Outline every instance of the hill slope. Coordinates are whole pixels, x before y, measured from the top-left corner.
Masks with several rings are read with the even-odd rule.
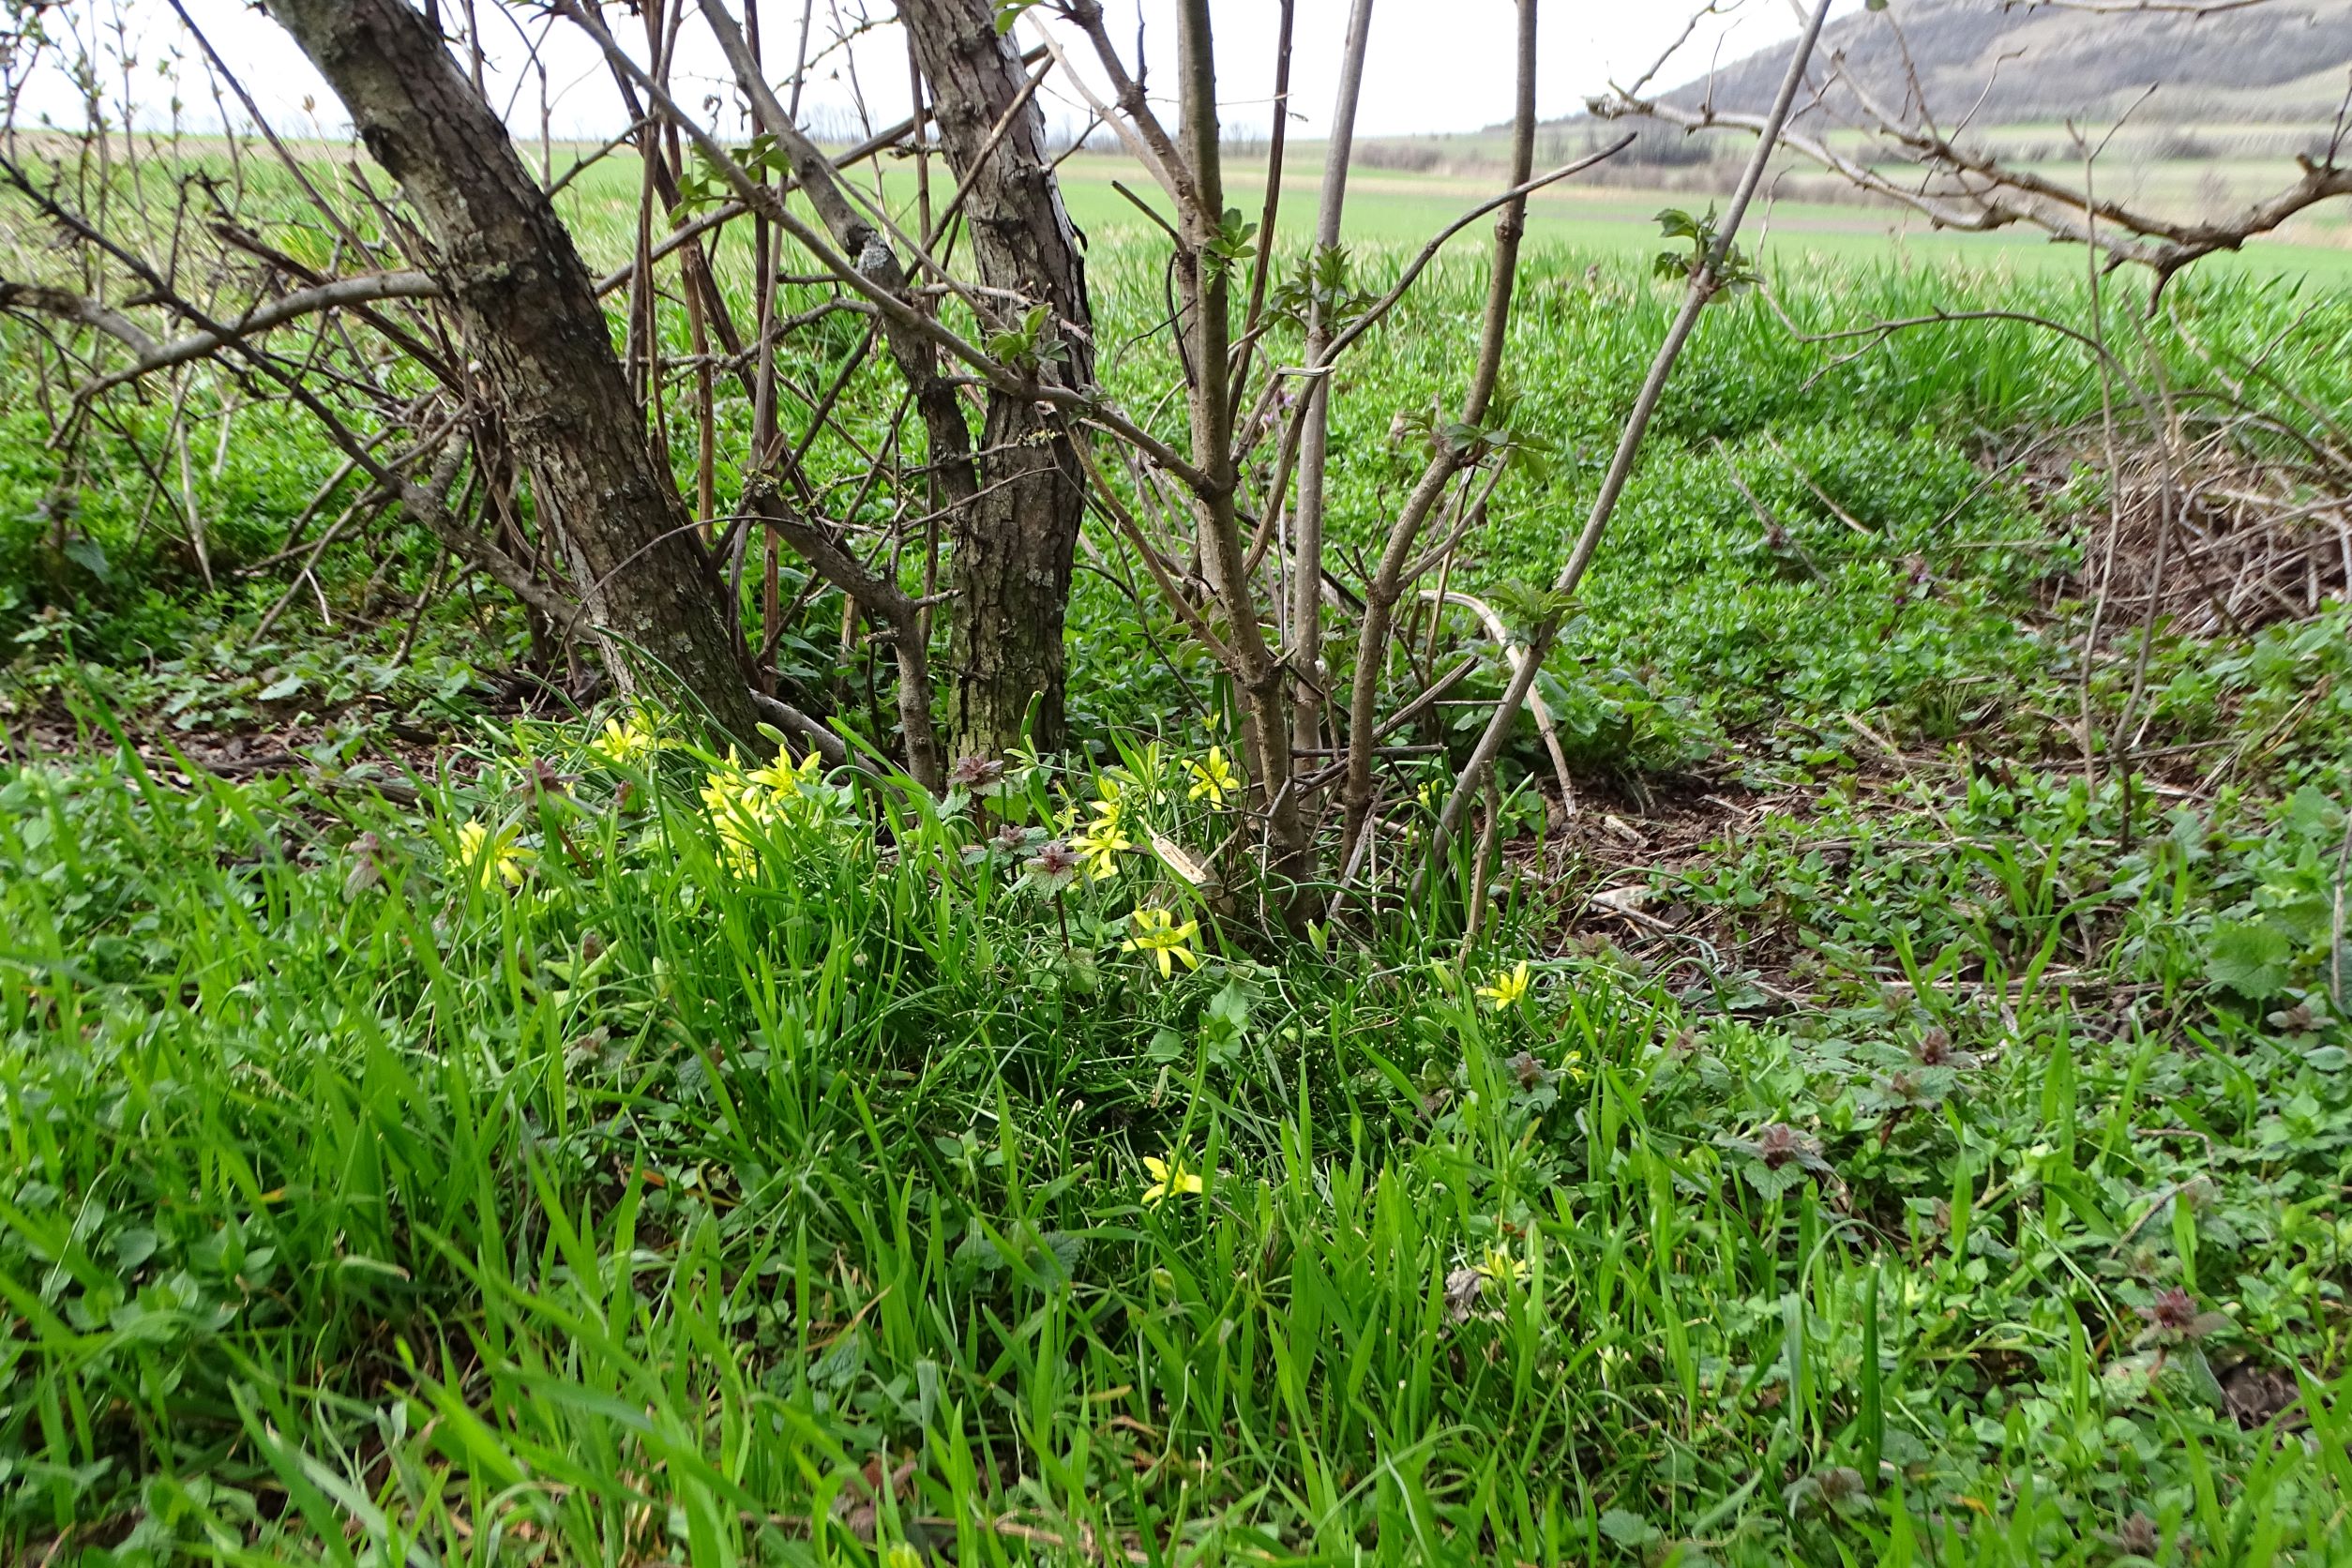
[[[1832,23],[1826,46],[1843,51],[1850,71],[1882,101],[1902,103],[1907,89],[1902,45],[1906,43],[1931,109],[1946,118],[1975,109],[1978,124],[2058,119],[2118,113],[2157,83],[2162,89],[2134,117],[2301,122],[2332,119],[2344,97],[2352,53],[2352,0],[2281,0],[2211,17],[2159,13],[2123,17],[2073,10],[2009,11],[1999,0],[1896,0],[1890,14],[1900,25],[1900,40],[1887,15],[1858,14]],[[1747,56],[1668,96],[1685,106],[1711,99],[1720,108],[1756,111],[1768,105],[1786,70],[1792,45],[1785,44]]]

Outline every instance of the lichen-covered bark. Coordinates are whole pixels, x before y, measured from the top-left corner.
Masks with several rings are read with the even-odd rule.
[[[756,716],[717,577],[668,469],[650,449],[584,264],[551,205],[529,176],[503,124],[472,87],[422,16],[399,0],[268,0],[268,8],[340,97],[370,154],[400,184],[434,251],[417,260],[444,285],[469,353],[530,475],[542,524],[556,530],[568,568],[617,681],[626,687],[650,684],[707,708],[718,731],[748,740]]]
[[[1064,433],[1030,399],[992,394],[987,403],[973,494],[954,516],[944,720],[953,755],[999,754],[1018,742],[1033,700],[1038,704],[1032,743],[1055,750],[1064,743],[1064,618],[1084,499],[1083,477]],[[1092,385],[1094,357],[1082,258],[1046,153],[1044,119],[1033,97],[1021,103],[1027,73],[1011,40],[995,29],[990,0],[901,0],[899,9],[930,87],[942,149],[967,192],[968,252],[983,284],[1048,308],[1053,322],[1045,336],[1058,346],[1051,371],[1069,385]],[[1007,130],[989,143],[1017,102],[1022,104]]]

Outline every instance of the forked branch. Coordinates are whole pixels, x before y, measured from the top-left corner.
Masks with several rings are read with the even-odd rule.
[[[2299,155],[2295,181],[2233,212],[2193,220],[2172,219],[1998,157],[1944,128],[1932,113],[1904,48],[1908,82],[1903,107],[1892,106],[1857,77],[1841,51],[1825,54],[1827,78],[1815,101],[1825,109],[1840,88],[1865,140],[1860,147],[1834,141],[1827,129],[1780,128],[1779,144],[1862,191],[1918,212],[1937,228],[1981,233],[2025,225],[2104,253],[2110,268],[2129,264],[2147,267],[2156,276],[2155,294],[2184,267],[2217,252],[2235,251],[2318,204],[2352,194],[2352,172],[2340,136],[2315,156]],[[1692,132],[1721,131],[1763,136],[1769,116],[1717,107],[1711,95],[1695,107],[1643,95],[1639,84],[1588,100],[1595,118],[1645,120]],[[2252,8],[2267,0],[2019,0],[2007,10],[2073,10],[2112,15],[2159,13],[2205,17]],[[1882,20],[1901,42],[1900,26],[1890,17]],[[1899,172],[1903,165],[1920,172],[1916,181]]]

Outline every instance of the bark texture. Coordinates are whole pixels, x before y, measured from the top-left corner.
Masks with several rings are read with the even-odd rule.
[[[1053,751],[1064,745],[1064,619],[1084,500],[1083,475],[1062,425],[1028,399],[992,393],[987,403],[974,485],[954,518],[944,721],[954,755],[999,755],[1018,742],[1033,699],[1038,705],[1031,744]],[[899,10],[931,90],[942,145],[961,185],[970,254],[982,284],[1048,308],[1051,320],[1040,339],[1055,347],[1042,372],[1077,388],[1093,384],[1093,349],[1081,252],[1049,164],[1044,121],[1014,42],[995,29],[990,0],[900,0]]]
[[[445,290],[470,354],[530,476],[541,524],[556,537],[616,683],[627,689],[652,685],[705,706],[719,731],[749,740],[757,718],[720,581],[667,466],[651,449],[586,267],[553,208],[525,170],[505,127],[452,60],[426,19],[400,0],[268,0],[268,8],[340,97],[370,155],[399,182],[435,251],[420,261]]]

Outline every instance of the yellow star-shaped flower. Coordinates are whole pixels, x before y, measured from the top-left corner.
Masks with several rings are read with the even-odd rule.
[[[1194,800],[1206,800],[1214,809],[1224,809],[1229,796],[1241,791],[1241,780],[1229,764],[1219,746],[1212,746],[1205,759],[1187,764],[1193,777],[1187,798]]]
[[[1486,1249],[1478,1265],[1478,1274],[1488,1283],[1499,1289],[1506,1289],[1517,1283],[1526,1273],[1527,1265],[1520,1257],[1500,1246],[1491,1246]]]
[[[522,884],[534,855],[532,851],[516,842],[520,829],[513,823],[501,828],[494,834],[480,822],[469,820],[457,830],[460,863],[472,867],[484,889],[502,880],[511,888]]]
[[[1170,1196],[1199,1195],[1204,1191],[1203,1176],[1188,1169],[1181,1153],[1171,1153],[1168,1158],[1146,1156],[1142,1162],[1153,1182],[1141,1195],[1144,1204],[1156,1206]]]
[[[1480,988],[1477,994],[1487,1001],[1496,1012],[1505,1011],[1517,1004],[1527,994],[1530,986],[1530,969],[1527,961],[1521,961],[1510,972],[1499,977],[1490,985]]]
[[[1085,832],[1070,839],[1069,845],[1082,857],[1089,879],[1099,881],[1112,876],[1117,871],[1117,856],[1135,850],[1136,844],[1127,837],[1118,810],[1113,807]]]
[[[601,734],[590,741],[590,749],[611,764],[624,766],[643,762],[661,747],[662,742],[650,718],[642,710],[631,712],[626,722],[616,718],[608,718]]]
[[[1157,909],[1138,909],[1133,913],[1130,938],[1122,943],[1122,950],[1147,953],[1154,957],[1163,978],[1170,978],[1174,962],[1182,961],[1188,970],[1198,969],[1201,957],[1189,944],[1198,937],[1198,921],[1187,921],[1178,926],[1169,912]]]
[[[798,764],[793,763],[788,754],[779,748],[774,762],[747,774],[745,780],[751,785],[769,790],[781,800],[796,799],[810,786],[818,781],[822,758],[813,750]]]

